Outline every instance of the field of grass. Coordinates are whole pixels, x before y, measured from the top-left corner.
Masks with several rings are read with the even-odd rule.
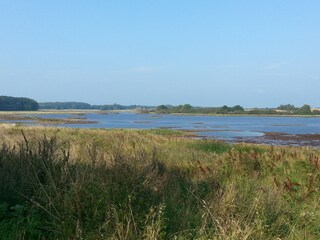
[[[0,129],[0,239],[250,239],[320,239],[320,196],[319,192],[320,180],[320,150],[304,147],[278,147],[243,144],[232,145],[212,140],[197,140],[184,137],[183,133],[167,130],[96,130],[14,126],[2,124]]]

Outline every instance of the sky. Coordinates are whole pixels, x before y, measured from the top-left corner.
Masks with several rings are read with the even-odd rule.
[[[34,0],[0,0],[0,95],[30,97],[40,102],[53,101],[80,101],[95,104],[133,104],[150,105],[171,104],[175,105],[188,103],[197,106],[241,105],[245,107],[274,107],[285,104],[320,106],[320,0],[270,0],[266,1],[248,0],[99,0],[56,0],[52,1]]]

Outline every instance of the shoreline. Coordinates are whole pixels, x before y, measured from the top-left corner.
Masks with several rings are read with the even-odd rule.
[[[149,114],[163,115],[167,115],[186,116],[208,116],[227,117],[251,117],[249,116],[256,117],[307,117],[305,118],[312,117],[319,117],[320,119],[320,115],[319,114],[315,115],[293,115],[275,114],[215,114],[211,113],[207,114],[199,113],[150,113]]]
[[[15,112],[12,111],[8,112],[0,112],[0,124],[13,124],[29,126],[27,125],[39,125],[57,127],[63,127],[62,125],[68,126],[74,124],[83,126],[79,128],[91,128],[85,126],[87,125],[100,123],[89,119],[85,116],[81,116],[89,113],[106,114],[116,114],[120,112],[135,112],[133,111],[123,111],[114,110],[110,111],[90,110],[59,110],[49,111],[44,111],[25,112],[23,111]],[[207,136],[200,134],[203,132],[225,132],[229,131],[233,132],[237,131],[241,132],[241,130],[234,130],[204,129],[200,126],[202,122],[193,122],[199,125],[198,129],[173,129],[175,130],[184,133],[187,138],[194,137],[194,138],[213,139],[229,142],[242,142],[259,144],[278,145],[291,146],[289,145],[300,146],[311,146],[320,147],[320,133],[306,134],[288,134],[284,132],[270,132],[260,131],[264,136],[241,136],[241,135],[228,138],[227,137],[211,136]],[[52,118],[49,116],[46,118],[40,116],[43,114],[67,114],[74,115],[67,118]],[[308,118],[313,117],[320,117],[318,116],[282,116],[284,115],[276,116],[272,115],[264,116],[260,115],[254,117],[304,117]],[[199,116],[213,116],[226,117],[231,116],[238,117],[253,116],[251,115],[232,115],[196,115]],[[145,124],[151,122],[146,120],[136,120],[135,124]],[[189,116],[192,114],[173,114],[179,116]],[[161,127],[158,129],[166,129],[169,127]],[[292,124],[285,125],[283,126],[292,126]],[[155,117],[161,114],[154,114]],[[173,115],[172,113],[167,115]],[[29,115],[35,115],[33,116],[27,116]]]
[[[46,109],[41,109],[37,111],[0,111],[0,116],[3,115],[15,115],[34,114],[40,114],[38,115],[45,114],[78,114],[95,113],[99,114],[114,113],[135,112],[131,110],[108,110],[82,109],[68,109],[64,110]]]
[[[127,109],[129,110],[107,110],[85,109],[66,109],[62,110],[52,109],[40,109],[37,111],[0,111],[0,115],[8,115],[12,114],[12,115],[35,114],[40,114],[38,115],[45,114],[84,114],[91,113],[104,114],[131,113],[138,114],[161,115],[165,115],[188,116],[206,116],[229,117],[251,117],[249,116],[256,117],[303,117],[308,118],[313,117],[320,118],[320,114],[309,115],[289,114],[256,114],[242,113],[244,114],[236,113],[234,114],[230,113],[226,114],[206,113],[162,113],[152,112],[142,113],[135,110]]]
[[[273,146],[296,147],[309,147],[320,148],[320,133],[310,134],[290,134],[278,132],[260,132],[264,134],[263,136],[245,137],[235,137],[232,139],[225,139],[217,137],[213,137],[203,136],[201,134],[202,131],[167,129],[168,128],[145,129],[125,128],[121,129],[103,128],[84,128],[79,129],[90,130],[118,130],[139,131],[143,131],[147,132],[152,131],[157,132],[157,130],[163,130],[172,132],[169,136],[175,136],[179,138],[194,139],[198,139],[220,141],[228,143],[241,143],[263,145]],[[27,125],[16,123],[12,123],[0,122],[0,128],[12,128],[19,127],[36,129],[39,128],[51,128],[58,129],[62,128],[73,129],[73,128],[61,126],[58,124],[68,124],[68,123],[47,123],[49,122],[41,123],[39,120],[39,124],[44,124],[42,125]],[[90,122],[75,123],[77,122],[68,122],[71,124],[86,124]]]
[[[259,136],[250,138],[246,138],[240,137],[234,139],[235,142],[242,142],[258,144],[263,144],[281,146],[292,146],[309,147],[313,147],[320,148],[320,135],[319,133],[309,134],[290,134],[278,132],[263,132],[264,134],[263,136]]]

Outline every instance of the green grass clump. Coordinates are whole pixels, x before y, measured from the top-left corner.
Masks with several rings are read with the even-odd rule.
[[[306,148],[257,146],[242,144],[229,144],[222,142],[207,140],[193,140],[162,131],[61,129],[34,127],[17,127],[8,126],[0,128],[2,139],[0,150],[0,236],[4,239],[278,239],[320,239],[320,212],[319,208],[320,160],[319,150]]]
[[[157,135],[172,136],[186,136],[187,134],[181,131],[174,130],[170,129],[162,129],[156,128],[158,129],[143,130]]]
[[[190,147],[201,151],[210,152],[218,154],[221,154],[229,151],[233,148],[241,152],[251,152],[262,153],[266,151],[261,147],[244,145],[234,144],[234,145],[227,143],[223,141],[215,140],[202,140],[204,141],[199,141],[190,145]]]
[[[190,147],[196,148],[194,149],[207,152],[210,152],[220,154],[229,151],[232,147],[231,145],[226,143],[222,141],[210,140],[202,140],[204,141],[199,141],[195,143],[191,143],[193,144]]]

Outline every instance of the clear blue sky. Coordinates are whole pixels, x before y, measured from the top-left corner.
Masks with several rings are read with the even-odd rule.
[[[124,104],[145,104],[149,105],[189,103],[193,105],[211,106],[232,105],[271,107],[289,103],[299,106],[305,103],[320,107],[320,0],[270,0],[266,1],[248,0],[143,0],[126,1],[116,0],[57,0],[51,1],[37,0],[0,0],[0,95],[22,96],[31,97],[38,101],[81,101],[97,104],[117,103]]]

